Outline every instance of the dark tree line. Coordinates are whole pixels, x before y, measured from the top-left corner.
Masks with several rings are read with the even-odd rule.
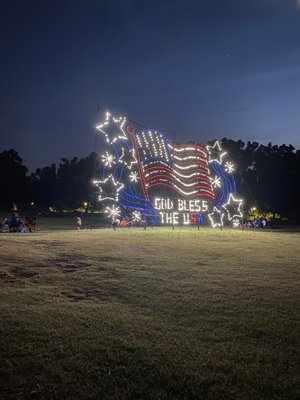
[[[226,139],[222,139],[223,148],[227,150],[233,161],[238,166],[236,176],[237,180],[238,190],[241,195],[245,200],[249,209],[253,205],[263,212],[277,213],[283,216],[300,219],[300,213],[299,209],[300,201],[300,151],[289,145],[263,145],[256,142],[249,142],[246,144],[240,140],[236,141]]]
[[[52,206],[58,209],[68,208],[73,209],[82,205],[83,201],[90,202],[90,198],[93,193],[92,181],[99,166],[97,154],[92,152],[88,157],[81,159],[75,157],[70,160],[63,158],[58,166],[55,164],[38,169],[28,177],[28,168],[23,165],[23,161],[14,149],[0,153],[0,181],[1,187],[0,208],[11,208],[13,203],[23,208],[27,207],[32,203],[42,209],[47,209]]]
[[[245,208],[256,207],[263,212],[272,212],[287,217],[300,219],[299,207],[300,203],[300,151],[289,145],[263,145],[256,142],[250,142],[246,144],[240,140],[236,141],[224,138],[221,145],[227,151],[236,167],[236,176],[239,195],[245,199]],[[90,202],[93,196],[93,189],[92,181],[99,168],[99,161],[96,153],[91,153],[88,157],[80,159],[75,157],[70,160],[63,158],[58,166],[54,164],[38,169],[29,176],[27,167],[23,165],[23,161],[15,150],[10,150],[0,153],[0,182],[1,186],[0,203],[0,208],[11,208],[14,202],[23,208],[33,202],[41,208],[47,208],[51,206],[58,208],[75,208],[82,205],[83,200]]]

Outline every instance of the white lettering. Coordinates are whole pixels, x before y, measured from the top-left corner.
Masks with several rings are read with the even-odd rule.
[[[208,212],[209,207],[208,201],[196,199],[198,200],[175,199],[175,201],[169,198],[154,198],[154,208],[159,211],[160,220],[161,224],[182,224],[186,225],[195,224],[197,219],[197,214],[202,213]]]
[[[159,213],[161,217],[161,223],[164,224],[165,223],[164,220],[164,213],[162,212]]]
[[[187,225],[191,224],[190,223],[189,213],[184,213],[182,214],[183,216],[183,224]]]
[[[194,202],[195,201],[191,200],[189,202],[189,211],[195,212],[193,211],[195,211]]]
[[[161,199],[159,198],[155,198],[155,202],[154,207],[155,209],[160,210],[161,208]]]
[[[167,202],[166,209],[169,210],[173,209],[173,202],[169,199],[167,199]]]
[[[200,200],[195,200],[195,212],[200,212],[201,210]]]
[[[177,224],[180,222],[178,221],[179,213],[178,212],[174,212],[173,215],[173,224]]]
[[[208,206],[207,201],[203,200],[205,201],[202,201],[202,212],[206,212],[208,210]]]
[[[186,204],[186,200],[183,201],[184,205],[184,211],[189,211],[189,209]]]
[[[179,211],[183,211],[184,207],[183,202],[183,200],[179,199],[178,200],[178,209]]]
[[[172,214],[166,213],[165,215],[166,219],[166,223],[172,224],[173,219],[172,218]]]

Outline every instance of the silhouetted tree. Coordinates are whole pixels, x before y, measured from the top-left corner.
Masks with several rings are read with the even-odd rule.
[[[299,187],[300,183],[299,176],[300,172],[299,167],[299,151],[295,153],[295,148],[290,145],[272,146],[271,142],[267,146],[254,142],[248,142],[246,146],[242,141],[233,141],[225,138],[221,140],[223,145],[238,166],[237,177],[240,188],[249,206],[254,203],[259,207],[261,211],[277,213],[288,216],[299,216],[298,206],[299,202]]]
[[[53,164],[49,167],[43,167],[42,169],[38,168],[31,176],[32,183],[34,190],[35,198],[35,202],[38,204],[47,206],[47,205],[56,203],[60,196],[58,190],[57,178],[56,173],[56,166],[57,165]]]
[[[0,203],[2,207],[12,207],[12,203],[16,203],[18,206],[30,201],[32,194],[32,190],[30,178],[27,175],[27,168],[23,165],[23,161],[15,150],[11,149],[12,150],[7,150],[0,153],[0,191],[1,195],[0,199]]]
[[[83,201],[88,201],[92,190],[93,190],[92,181],[96,174],[96,170],[99,166],[97,153],[92,153],[87,157],[79,160],[76,156],[69,160],[63,157],[57,169],[55,164],[53,164],[49,167],[39,168],[31,175],[35,196],[36,202],[44,206],[52,205],[58,208],[68,207],[69,208],[75,208],[81,205]]]

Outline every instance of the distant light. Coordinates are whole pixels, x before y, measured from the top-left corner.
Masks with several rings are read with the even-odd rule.
[[[34,202],[31,202],[32,207],[34,204]]]

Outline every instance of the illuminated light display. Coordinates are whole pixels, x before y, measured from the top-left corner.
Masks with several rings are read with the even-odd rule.
[[[139,172],[133,171],[135,172],[131,172],[129,176],[131,182],[137,182],[139,178],[138,173]]]
[[[212,145],[204,146],[197,144],[180,145],[170,142],[166,135],[155,130],[139,131],[133,127],[126,125],[126,117],[115,117],[106,112],[103,122],[96,127],[103,137],[106,144],[102,158],[101,178],[93,182],[99,188],[99,199],[105,206],[107,202],[114,202],[113,206],[106,207],[106,212],[112,219],[115,211],[117,216],[136,222],[143,220],[148,221],[152,224],[187,225],[208,223],[213,227],[222,227],[227,220],[234,226],[242,217],[242,201],[236,198],[236,185],[234,177],[235,165],[228,159],[227,152],[222,149],[219,141],[215,141]]]
[[[214,179],[212,179],[212,186],[215,188],[220,188],[221,186],[221,178],[217,176],[216,175]]]
[[[109,175],[106,179],[93,182],[98,186],[100,190],[99,201],[109,200],[113,200],[118,201],[118,198],[119,192],[124,186],[125,185],[121,183],[116,181],[113,175]]]
[[[241,226],[241,221],[239,219],[235,218],[234,220],[233,218],[232,224],[234,228],[237,228]]]
[[[236,199],[233,195],[232,193],[231,193],[227,202],[223,207],[227,212],[228,219],[231,220],[234,218],[242,218],[243,214],[241,209],[243,201],[240,199]]]
[[[106,112],[105,121],[101,124],[97,126],[96,125],[96,129],[100,131],[105,137],[107,143],[114,143],[118,140],[122,139],[127,141],[127,137],[125,132],[124,129],[123,130],[126,121],[126,117],[121,117],[117,118],[112,116],[109,112]],[[116,132],[115,132],[113,137],[109,136],[108,130],[111,126],[112,125],[118,126],[117,127]]]
[[[134,222],[138,222],[141,221],[142,217],[141,212],[137,211],[134,211],[132,214],[132,219]]]
[[[177,224],[190,225],[193,217],[201,213],[206,213],[208,210],[208,204],[207,200],[191,200],[181,199],[159,198],[155,198],[154,202],[154,206],[156,210],[157,210],[163,224]],[[197,223],[196,219],[194,223]]]
[[[114,204],[112,207],[106,207],[105,212],[106,213],[107,213],[109,217],[113,220],[117,217],[119,217],[121,216],[121,212],[120,208],[115,206]]]
[[[137,160],[135,155],[135,151],[136,150],[132,149],[128,151],[123,146],[121,149],[121,155],[118,159],[118,163],[122,163],[130,170],[137,164]]]
[[[204,196],[213,199],[214,195],[209,177],[210,171],[208,166],[207,155],[204,148],[198,145],[188,146],[176,145],[172,145],[160,134],[158,137],[158,147],[159,151],[153,153],[151,146],[147,146],[147,134],[142,133],[143,141],[140,139],[140,144],[146,143],[147,150],[144,154],[144,148],[142,154],[146,156],[142,163],[146,186],[148,190],[154,187],[162,185],[184,196]]]
[[[226,162],[225,165],[224,169],[228,174],[229,172],[229,174],[234,172],[235,168],[234,169],[234,164],[230,162]]]
[[[112,167],[114,163],[115,164],[116,164],[115,157],[113,155],[108,153],[107,151],[103,156],[102,154],[102,162],[103,162],[105,166]]]
[[[228,153],[223,151],[221,148],[219,141],[217,140],[214,144],[213,146],[206,146],[206,148],[209,154],[209,162],[216,162],[220,164],[222,164],[222,158]]]
[[[215,207],[213,208],[213,212],[208,214],[208,216],[211,222],[211,224],[213,228],[218,227],[222,227],[223,225],[223,223],[224,213],[220,210]]]

